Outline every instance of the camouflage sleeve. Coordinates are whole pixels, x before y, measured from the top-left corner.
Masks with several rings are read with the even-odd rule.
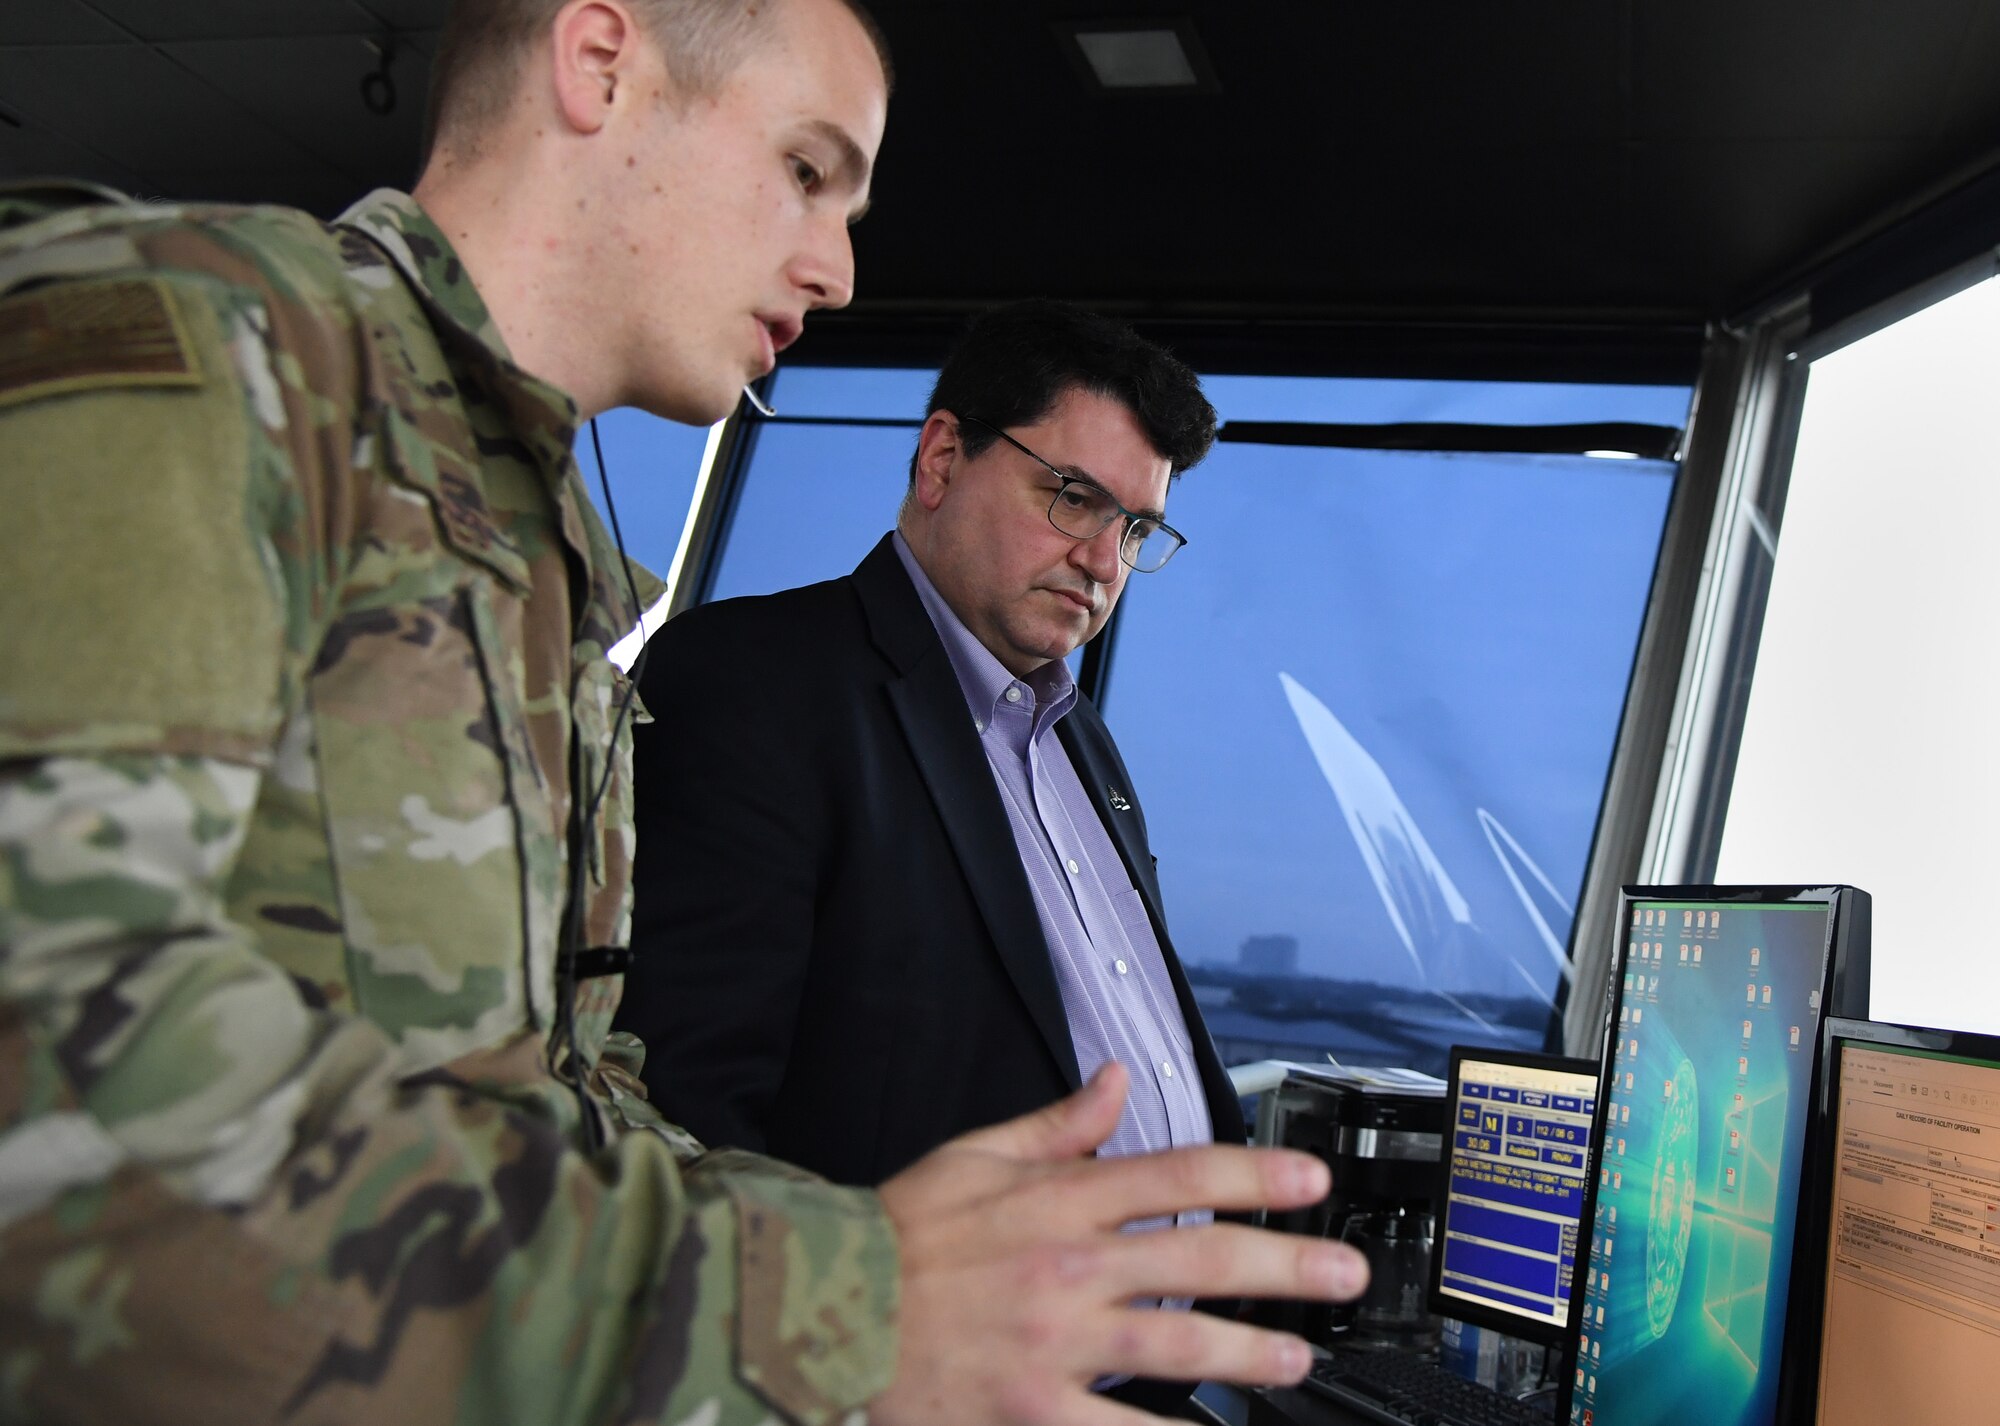
[[[744,1154],[678,1157],[662,1137],[631,1133],[595,1157],[574,1147],[575,1110],[528,1030],[416,1077],[380,1027],[326,1007],[228,914],[223,899],[297,681],[293,665],[323,607],[326,571],[306,560],[278,570],[270,542],[240,533],[328,517],[281,474],[301,453],[271,444],[224,399],[113,384],[0,407],[0,460],[27,513],[0,526],[0,942],[0,1419],[116,1421],[762,1422],[774,1417],[819,1425],[842,1419],[887,1385],[894,1358],[895,1245],[878,1201]],[[266,336],[190,285],[181,293],[199,360],[213,372],[241,359],[268,373]],[[146,713],[128,722],[64,720],[64,707],[115,702]],[[250,409],[280,393],[250,388]]]
[[[228,863],[258,782],[254,771],[211,759],[135,755],[53,759],[0,776],[0,1343],[0,1414],[50,1420],[445,1420],[587,1422],[834,1420],[887,1385],[888,1356],[850,1328],[890,1316],[894,1253],[871,1194],[833,1188],[750,1155],[717,1153],[680,1165],[657,1137],[629,1135],[597,1163],[567,1146],[560,1097],[528,1035],[417,1082],[396,1080],[390,1045],[371,1024],[307,1008],[294,985],[219,917],[210,883]]]

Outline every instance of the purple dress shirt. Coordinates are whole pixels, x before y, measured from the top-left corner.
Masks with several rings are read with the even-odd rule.
[[[1145,906],[1054,728],[1078,697],[1066,663],[1057,659],[1018,680],[966,628],[920,568],[900,532],[892,542],[945,647],[965,695],[1018,847],[1050,953],[1081,1075],[1085,1081],[1107,1060],[1117,1059],[1128,1070],[1132,1088],[1124,1115],[1100,1153],[1119,1155],[1211,1142],[1212,1126],[1188,1031]],[[1182,1213],[1182,1224],[1208,1221],[1209,1213]]]

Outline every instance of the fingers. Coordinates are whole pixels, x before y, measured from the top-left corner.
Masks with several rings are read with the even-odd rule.
[[[1108,1339],[1087,1357],[1099,1370],[1179,1381],[1215,1380],[1254,1386],[1282,1386],[1296,1384],[1311,1367],[1311,1351],[1305,1342],[1295,1336],[1227,1321],[1201,1313],[1126,1307],[1106,1316]]]
[[[1047,1188],[1067,1200],[1061,1210],[1076,1216],[1070,1220],[1100,1228],[1114,1228],[1131,1221],[1201,1208],[1223,1211],[1298,1208],[1321,1201],[1330,1189],[1329,1171],[1317,1157],[1293,1151],[1219,1146],[1204,1146],[1071,1164]]]
[[[1129,1083],[1127,1072],[1117,1061],[1107,1061],[1082,1089],[1035,1112],[958,1138],[954,1144],[1017,1159],[1050,1161],[1072,1159],[1092,1152],[1110,1136],[1122,1114]]]
[[[1369,1281],[1366,1260],[1359,1252],[1342,1243],[1227,1224],[1123,1234],[1101,1245],[1096,1263],[1105,1298],[1121,1302],[1137,1297],[1249,1297],[1347,1301],[1360,1295]]]

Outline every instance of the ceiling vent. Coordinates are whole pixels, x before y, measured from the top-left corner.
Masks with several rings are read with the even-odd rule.
[[[1219,93],[1220,86],[1190,19],[1060,22],[1055,28],[1072,63],[1095,89],[1114,94]]]

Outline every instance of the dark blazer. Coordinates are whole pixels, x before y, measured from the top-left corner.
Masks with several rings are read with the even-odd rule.
[[[640,690],[654,721],[636,729],[635,955],[618,1021],[648,1044],[644,1078],[663,1113],[710,1144],[763,1150],[841,1182],[876,1185],[951,1136],[1040,1107],[1079,1085],[1078,1067],[1048,950],[1005,811],[951,662],[887,536],[850,576],[770,596],[732,600],[683,612],[653,637]],[[1096,708],[1080,697],[1058,732],[1150,914],[1193,1044],[1218,1142],[1242,1142],[1242,1119],[1168,937],[1138,796]]]

